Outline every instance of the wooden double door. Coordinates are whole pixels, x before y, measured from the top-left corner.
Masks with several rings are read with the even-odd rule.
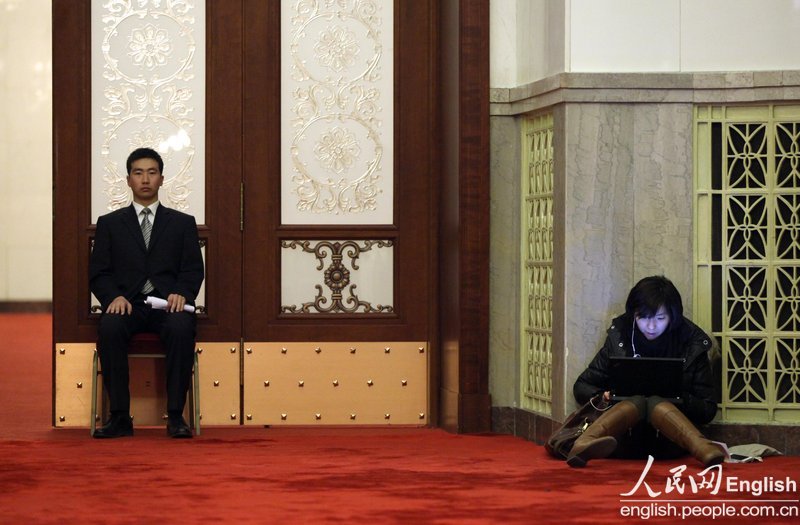
[[[420,421],[435,424],[437,382],[436,357],[429,354],[437,348],[437,223],[439,183],[437,84],[438,72],[438,5],[432,0],[394,2],[393,165],[385,168],[393,172],[392,220],[383,224],[284,224],[281,213],[281,172],[288,169],[281,161],[281,1],[227,1],[206,3],[205,218],[199,226],[206,262],[204,309],[199,315],[198,342],[239,343],[241,352],[250,352],[255,344],[278,344],[278,360],[287,343],[307,343],[318,355],[333,347],[341,356],[358,352],[359,343],[367,343],[389,355],[393,343],[404,343],[407,351],[425,353],[426,404]],[[93,182],[87,162],[91,153],[92,71],[92,1],[57,0],[53,2],[54,80],[55,235],[54,339],[60,343],[93,342],[98,314],[91,309],[86,268],[94,229],[90,197]],[[347,241],[364,251],[376,241],[391,246],[391,308],[338,309],[304,308],[283,304],[282,287],[287,279],[282,258],[287,246],[326,247],[330,256]],[[336,281],[348,267],[320,258],[317,270]],[[290,379],[307,388],[311,386],[299,371]],[[275,381],[255,375],[260,388]],[[370,372],[358,376],[375,385]],[[333,377],[333,386],[343,380]]]

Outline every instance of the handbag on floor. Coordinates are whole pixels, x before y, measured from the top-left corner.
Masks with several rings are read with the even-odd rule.
[[[568,416],[563,423],[550,437],[545,444],[545,449],[553,456],[560,459],[566,459],[576,439],[596,420],[600,417],[604,411],[608,409],[610,405],[603,400],[602,393],[590,399],[587,403],[577,409]]]

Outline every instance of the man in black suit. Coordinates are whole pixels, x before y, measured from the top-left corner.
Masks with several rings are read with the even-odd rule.
[[[192,374],[196,327],[196,315],[184,311],[184,306],[193,304],[204,277],[204,268],[195,218],[158,203],[158,191],[163,182],[163,160],[157,152],[147,147],[132,151],[127,160],[127,183],[133,194],[133,205],[99,217],[89,267],[90,289],[101,303],[102,311],[98,331],[98,349],[104,381],[109,397],[111,416],[107,424],[95,431],[94,438],[111,438],[134,435],[130,412],[128,348],[131,337],[138,332],[156,332],[165,345],[168,405],[167,434],[176,438],[192,438],[192,433],[182,415]],[[154,310],[143,301],[149,295],[167,300],[167,310]]]

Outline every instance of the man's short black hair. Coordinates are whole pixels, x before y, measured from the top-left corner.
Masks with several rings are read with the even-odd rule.
[[[130,175],[131,171],[132,163],[143,158],[149,158],[157,161],[159,167],[159,171],[162,175],[164,163],[162,158],[158,152],[150,148],[138,148],[130,153],[127,159],[126,164],[127,174]]]

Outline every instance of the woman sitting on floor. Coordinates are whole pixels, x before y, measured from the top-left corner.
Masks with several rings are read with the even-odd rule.
[[[640,280],[629,293],[624,314],[613,320],[604,345],[575,383],[573,391],[577,402],[583,405],[596,395],[602,394],[605,401],[612,402],[609,374],[610,356],[645,357],[671,357],[684,359],[681,401],[677,405],[660,397],[639,395],[614,403],[575,441],[567,460],[570,467],[584,467],[589,460],[608,457],[639,458],[651,455],[657,458],[676,458],[688,452],[706,466],[718,464],[726,458],[723,450],[702,435],[696,427],[712,420],[717,412],[708,353],[711,347],[711,339],[704,331],[684,317],[681,296],[671,281],[661,276],[652,276]]]

